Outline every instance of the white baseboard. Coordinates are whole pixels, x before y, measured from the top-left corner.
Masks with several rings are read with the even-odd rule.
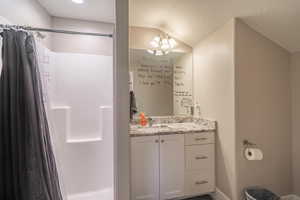
[[[288,195],[286,195],[281,197],[281,200],[300,200],[300,197],[296,195],[292,194]]]
[[[221,189],[216,188],[216,192],[212,195],[214,199],[215,200],[230,200],[230,198],[220,190]]]

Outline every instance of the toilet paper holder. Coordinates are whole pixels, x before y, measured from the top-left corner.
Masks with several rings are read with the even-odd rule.
[[[246,160],[253,161],[258,161],[263,160],[263,154],[262,150],[257,148],[257,144],[251,142],[247,140],[244,140],[243,143],[244,147],[243,154]],[[254,156],[256,157],[253,157]]]
[[[256,146],[258,145],[247,140],[243,140],[243,145],[246,147]]]

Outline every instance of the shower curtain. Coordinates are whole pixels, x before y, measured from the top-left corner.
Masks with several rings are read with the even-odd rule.
[[[2,59],[3,65],[0,80],[0,199],[7,200],[62,200],[62,198],[56,164],[51,143],[50,133],[45,110],[43,103],[42,88],[39,70],[36,55],[35,43],[33,35],[20,29],[13,28],[4,30],[1,34],[3,39],[2,54]]]

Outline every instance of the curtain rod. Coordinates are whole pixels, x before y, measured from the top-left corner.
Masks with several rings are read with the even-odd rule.
[[[30,31],[48,32],[55,33],[69,34],[76,35],[82,35],[97,36],[108,37],[112,38],[113,36],[113,34],[105,34],[99,33],[83,32],[73,31],[65,30],[53,29],[39,28],[27,26],[23,26],[11,25],[0,24],[0,28],[4,29],[7,28],[18,28]]]

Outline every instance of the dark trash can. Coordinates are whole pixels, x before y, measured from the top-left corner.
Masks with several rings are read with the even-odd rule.
[[[258,187],[250,187],[245,189],[245,194],[246,200],[278,200],[281,198],[272,192],[264,188]]]
[[[213,198],[209,195],[202,195],[204,196],[200,196],[191,198],[183,199],[186,200],[213,200]]]

